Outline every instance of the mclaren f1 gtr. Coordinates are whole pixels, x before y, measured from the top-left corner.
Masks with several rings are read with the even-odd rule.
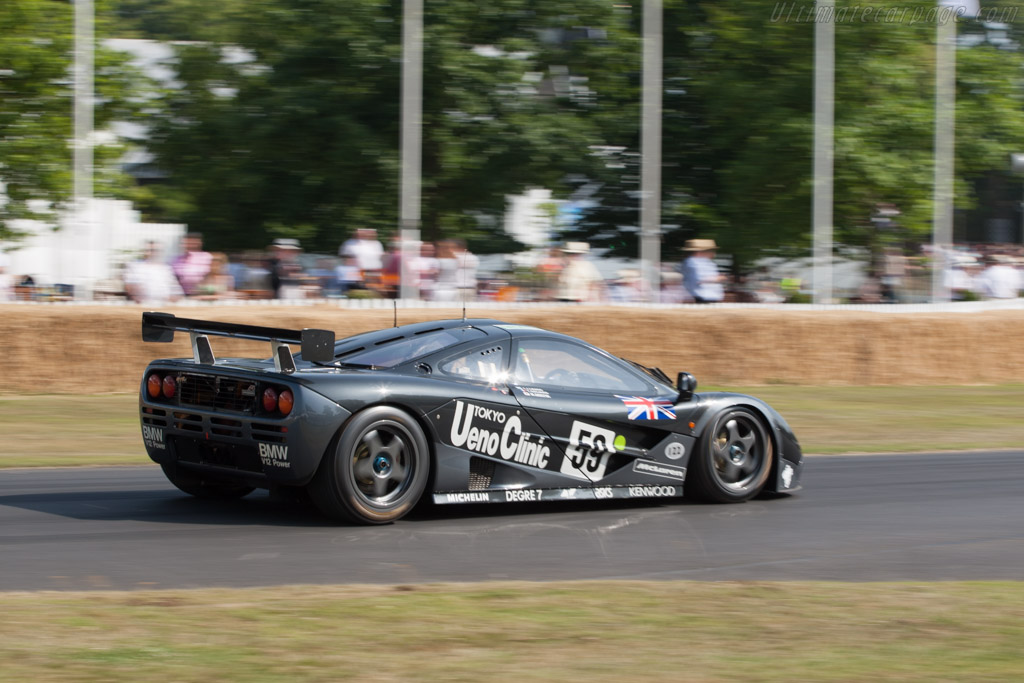
[[[198,498],[237,498],[258,489],[304,489],[320,511],[333,518],[378,525],[400,519],[427,494],[438,504],[693,497],[716,503],[740,503],[763,492],[786,493],[798,490],[803,458],[798,442],[785,420],[767,404],[748,395],[714,392],[697,393],[693,375],[679,372],[675,384],[660,370],[614,356],[584,341],[551,331],[489,319],[462,319],[410,324],[337,339],[331,330],[296,330],[189,319],[156,312],[143,314],[142,330],[145,341],[170,342],[177,331],[190,334],[193,358],[153,360],[142,376],[139,403],[143,444],[174,486]],[[216,358],[209,340],[212,335],[269,341],[272,353],[269,359]]]

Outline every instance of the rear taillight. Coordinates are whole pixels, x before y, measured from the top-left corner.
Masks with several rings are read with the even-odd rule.
[[[168,375],[163,379],[162,386],[162,390],[163,396],[169,399],[174,397],[176,388],[176,381],[172,375]]]
[[[289,390],[283,390],[278,398],[277,406],[281,413],[286,416],[290,414],[294,404],[294,398],[292,392]]]
[[[147,393],[152,398],[157,398],[161,394],[162,388],[162,380],[159,374],[154,373],[149,375],[147,382]]]
[[[272,388],[269,387],[264,390],[262,397],[262,403],[263,407],[266,412],[274,412],[278,406],[278,396],[276,391]]]

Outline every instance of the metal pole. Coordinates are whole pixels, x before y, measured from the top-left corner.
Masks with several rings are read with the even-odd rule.
[[[649,301],[657,301],[660,293],[661,245],[660,222],[661,178],[662,55],[663,48],[662,29],[662,0],[644,0],[643,11],[643,67],[642,90],[641,153],[641,205],[640,209],[641,237],[640,251],[642,280],[644,285],[644,296]]]
[[[835,31],[834,16],[835,0],[822,0],[817,3],[815,22],[814,135],[812,220],[813,224],[813,302],[819,304],[831,303],[833,298],[833,183],[834,161],[834,37]]]
[[[946,285],[944,275],[947,268],[948,250],[952,249],[954,137],[955,116],[956,42],[957,29],[955,21],[947,15],[945,21],[940,7],[937,30],[936,51],[936,88],[934,144],[935,150],[934,173],[932,301],[941,302],[950,301],[950,293]]]
[[[76,209],[80,212],[92,196],[92,180],[93,164],[91,135],[93,127],[93,51],[94,39],[93,16],[93,0],[74,0],[75,57],[74,80],[74,130],[73,163],[73,192]]]
[[[417,256],[420,237],[421,202],[422,85],[423,19],[423,0],[404,0],[401,111],[401,192],[400,205],[401,256],[400,299],[419,299],[419,292],[411,270],[411,261]]]
[[[94,49],[93,0],[74,0],[74,37],[73,170],[72,186],[74,215],[72,236],[60,240],[61,246],[55,249],[55,257],[58,263],[57,274],[66,279],[81,280],[75,284],[79,287],[84,279],[92,275],[96,253],[91,234],[92,224],[91,216],[93,188],[93,153],[92,142],[94,95],[93,91]],[[76,277],[68,278],[73,273]]]

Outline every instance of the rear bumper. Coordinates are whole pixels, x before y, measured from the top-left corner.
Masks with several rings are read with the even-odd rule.
[[[150,458],[159,464],[170,464],[208,473],[220,478],[268,488],[277,485],[304,485],[313,477],[330,442],[350,413],[325,397],[305,387],[290,384],[295,399],[294,408],[288,417],[251,414],[182,404],[178,400],[151,399],[142,386],[139,405],[143,442]],[[286,384],[275,379],[273,385]]]

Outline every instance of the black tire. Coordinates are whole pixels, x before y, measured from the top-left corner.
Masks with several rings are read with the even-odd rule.
[[[416,421],[404,411],[388,406],[377,406],[358,413],[349,420],[329,449],[309,487],[310,496],[317,507],[327,516],[367,524],[385,524],[398,520],[413,508],[424,491],[429,473],[429,448],[423,433]]]
[[[172,484],[180,490],[198,498],[212,500],[232,500],[244,497],[256,489],[248,486],[216,479],[208,479],[197,473],[178,467],[173,463],[164,463],[161,467],[165,475]]]
[[[774,457],[772,443],[762,418],[748,408],[734,407],[725,410],[715,417],[710,428],[703,434],[699,447],[691,459],[687,481],[687,493],[704,500],[722,503],[736,503],[746,501],[760,493],[768,481]]]

